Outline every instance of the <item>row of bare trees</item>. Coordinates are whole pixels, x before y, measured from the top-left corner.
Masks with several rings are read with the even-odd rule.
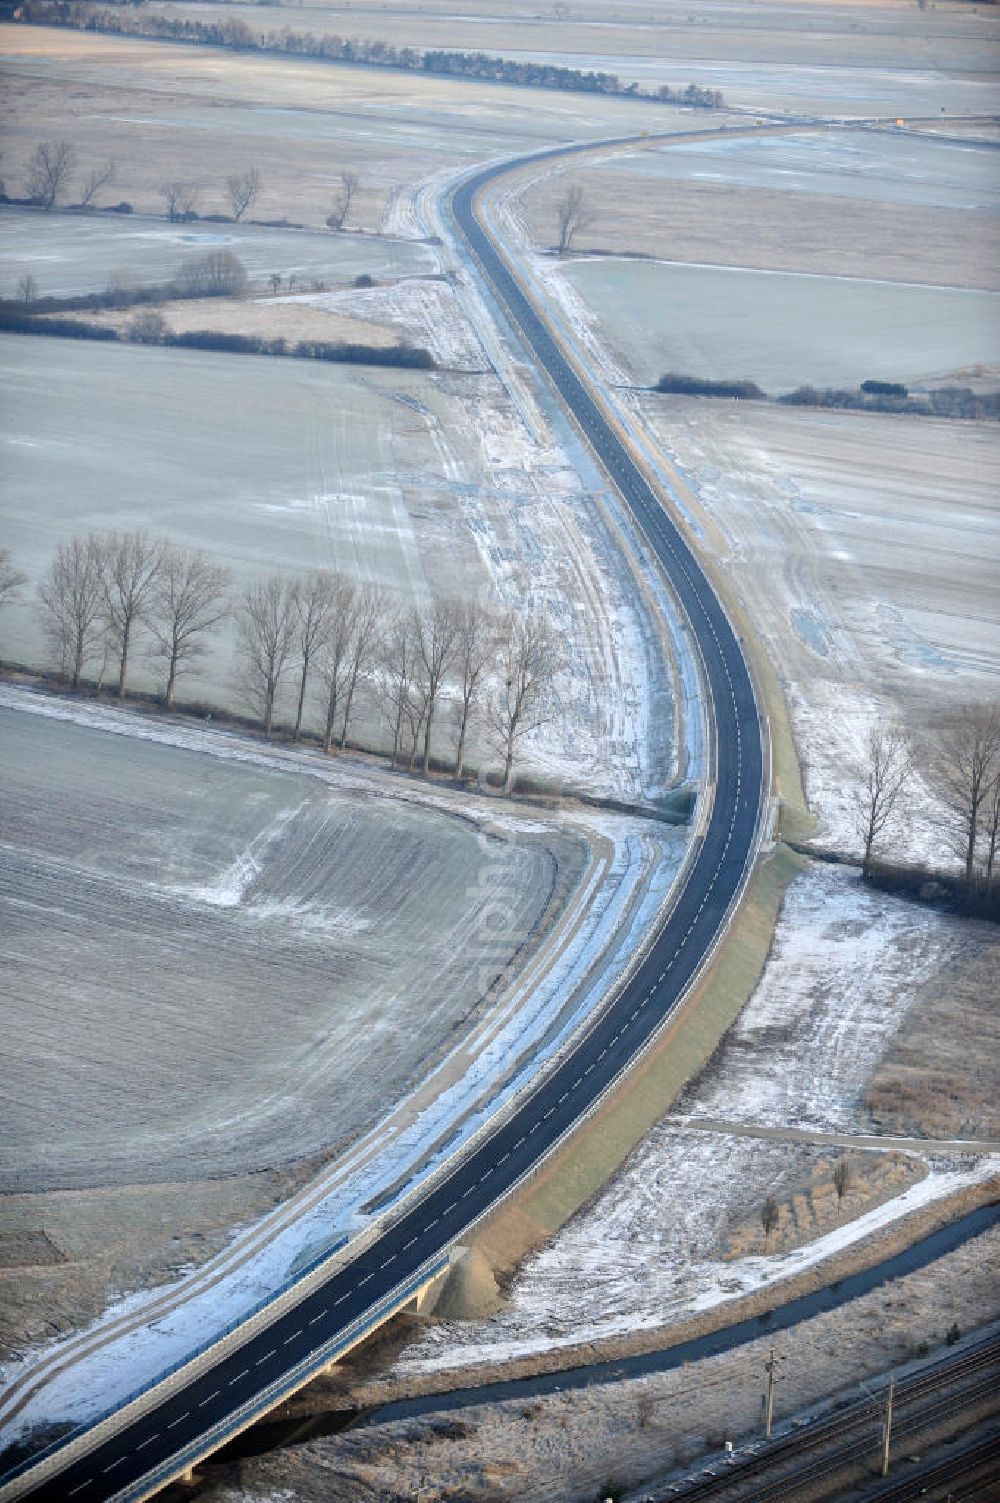
[[[43,625],[64,673],[74,689],[79,687],[86,668],[96,660],[100,663],[99,685],[113,662],[119,700],[127,697],[129,667],[141,635],[148,639],[143,643],[165,666],[164,702],[172,706],[179,673],[205,652],[207,634],[231,612],[226,595],[230,574],[199,551],[179,548],[139,531],[92,533],[60,545],[37,590],[37,602]]]
[[[258,168],[252,165],[245,172],[231,174],[226,178],[225,187],[232,218],[238,223],[255,203],[262,187],[262,179]],[[198,187],[176,179],[171,179],[161,184],[160,191],[169,221],[176,222],[197,218],[197,204],[200,191]]]
[[[68,187],[77,170],[77,155],[72,145],[65,141],[53,142],[39,142],[29,157],[24,170],[24,186],[28,200],[46,210],[52,210]],[[109,159],[89,171],[80,185],[78,208],[92,208],[99,190],[115,180],[115,162]]]
[[[988,886],[993,882],[1000,850],[1000,704],[980,703],[960,707],[935,732],[930,769],[937,792],[947,811],[949,837],[963,866],[965,881],[971,889],[981,877]],[[855,823],[863,848],[863,874],[871,874],[877,848],[888,827],[903,814],[907,787],[914,775],[912,755],[907,736],[895,726],[877,725],[870,734],[864,761],[855,769],[856,786]]]
[[[407,758],[410,769],[419,762],[425,775],[431,770],[436,726],[444,700],[455,707],[457,738],[453,767],[456,778],[464,775],[470,725],[479,711],[504,763],[503,790],[510,792],[517,748],[525,734],[543,724],[550,714],[551,687],[561,661],[555,637],[544,618],[522,614],[499,616],[475,603],[439,597],[423,608],[399,608],[382,592],[334,572],[318,570],[294,580],[276,574],[247,588],[238,612],[241,678],[244,690],[256,707],[266,734],[272,734],[280,691],[292,678],[295,698],[294,739],[301,735],[306,705],[312,695],[320,715],[324,751],[346,746],[359,688],[363,686],[384,721],[391,748],[391,765]]]
[[[24,188],[28,201],[46,210],[52,210],[67,194],[78,170],[78,156],[72,144],[64,140],[39,142],[27,160],[24,170]],[[255,165],[243,172],[230,174],[224,182],[233,220],[240,221],[256,201],[262,186],[261,174]],[[175,221],[196,217],[197,188],[176,180],[163,183],[160,190],[170,220]],[[115,181],[116,164],[110,159],[89,170],[79,183],[77,208],[92,208],[101,189]],[[350,191],[351,198],[356,184],[355,178]],[[344,213],[351,206],[349,198]]]
[[[503,760],[503,789],[511,791],[517,750],[524,736],[547,721],[562,657],[548,621],[531,613],[498,614],[474,602],[439,597],[423,608],[401,606],[382,591],[334,571],[318,570],[296,577],[274,574],[249,586],[235,602],[229,597],[230,573],[197,550],[184,549],[140,531],[91,532],[60,545],[37,589],[36,604],[62,674],[76,690],[96,664],[98,689],[113,673],[119,700],[127,698],[130,666],[138,650],[163,664],[163,703],[173,706],[179,676],[205,654],[212,631],[228,617],[237,619],[237,681],[271,737],[284,695],[294,695],[293,739],[300,739],[308,708],[321,726],[324,751],[345,747],[362,692],[384,722],[394,767],[401,759],[429,773],[444,703],[456,725],[452,765],[456,777],[463,777],[471,727],[477,715]],[[0,605],[17,596],[27,579],[0,549]]]

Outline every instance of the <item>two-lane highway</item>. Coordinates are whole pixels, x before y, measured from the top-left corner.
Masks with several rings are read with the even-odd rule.
[[[714,947],[754,857],[758,822],[765,794],[762,730],[751,679],[737,637],[696,559],[666,513],[603,409],[524,292],[476,209],[477,195],[511,165],[484,171],[458,188],[450,201],[455,223],[491,285],[638,522],[673,585],[700,647],[713,710],[715,796],[682,892],[628,983],[565,1058],[494,1132],[383,1231],[378,1240],[233,1351],[231,1339],[216,1360],[201,1361],[196,1374],[81,1455],[79,1446],[64,1447],[65,1467],[45,1477],[31,1468],[0,1489],[0,1499],[31,1498],[40,1503],[92,1503],[111,1498],[142,1498],[222,1443],[227,1435],[296,1387],[329,1360],[353,1324],[415,1279],[434,1256],[455,1243],[573,1128],[658,1032]]]

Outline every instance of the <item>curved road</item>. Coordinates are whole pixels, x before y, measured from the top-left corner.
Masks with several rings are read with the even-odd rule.
[[[606,416],[520,287],[476,211],[479,190],[513,168],[510,163],[481,172],[460,186],[451,197],[454,219],[488,280],[642,528],[673,584],[698,640],[713,701],[715,730],[715,799],[682,891],[631,980],[562,1062],[496,1131],[355,1258],[257,1334],[134,1419],[82,1456],[70,1457],[56,1474],[39,1475],[32,1466],[0,1488],[0,1499],[30,1498],[40,1503],[92,1503],[111,1498],[141,1499],[215,1449],[256,1410],[329,1362],[345,1332],[383,1299],[415,1279],[434,1257],[455,1243],[568,1132],[648,1043],[678,1003],[720,935],[755,854],[757,826],[765,795],[762,729],[749,673],[734,631],[703,572]]]

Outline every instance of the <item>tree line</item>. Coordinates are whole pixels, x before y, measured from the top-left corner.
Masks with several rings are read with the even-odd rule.
[[[24,200],[8,199],[5,183],[0,184],[0,195],[8,201],[20,201],[49,212],[57,207],[76,179],[79,165],[77,153],[72,143],[62,140],[38,142],[29,157],[23,172]],[[224,184],[232,214],[211,216],[238,223],[257,199],[261,186],[261,175],[255,165],[245,171],[228,175]],[[90,170],[79,184],[79,200],[67,207],[91,212],[97,208],[97,194],[116,179],[116,166],[113,159],[108,159]],[[172,222],[199,217],[194,209],[197,193],[180,182],[167,182],[160,186],[168,217]],[[110,207],[117,212],[132,212],[131,204],[120,203]]]
[[[512,85],[646,99],[698,108],[717,109],[725,107],[721,92],[692,84],[677,89],[665,84],[648,91],[635,82],[625,84],[616,73],[575,69],[528,59],[511,59],[479,52],[399,47],[380,39],[347,39],[336,36],[292,31],[286,27],[277,32],[258,32],[241,19],[231,17],[215,21],[172,16],[124,6],[100,10],[68,0],[26,0],[21,7],[22,19],[31,23],[69,27],[87,31],[173,40],[233,49],[300,56],[347,64],[447,75]]]
[[[122,331],[111,326],[74,318],[37,317],[0,303],[0,332],[111,342],[126,342],[236,354],[427,370],[435,369],[435,361],[428,350],[402,342],[389,346],[367,345],[354,342],[305,340],[292,342],[281,336],[273,337],[235,334],[214,330],[171,331],[158,311],[150,309],[138,313]]]
[[[290,699],[288,735],[300,741],[309,710],[326,753],[345,748],[361,701],[377,712],[391,746],[390,765],[431,772],[445,704],[455,724],[449,764],[457,780],[465,776],[470,729],[478,722],[503,761],[503,792],[512,791],[518,749],[525,736],[553,715],[554,681],[564,661],[555,635],[545,618],[530,612],[499,613],[468,601],[439,596],[425,607],[403,606],[381,590],[331,570],[314,570],[299,576],[272,574],[231,595],[231,573],[198,550],[185,549],[139,531],[91,532],[60,544],[36,590],[36,607],[60,675],[75,692],[95,668],[97,693],[112,681],[119,702],[128,699],[130,670],[138,653],[161,665],[163,706],[173,708],[180,677],[195,670],[220,624],[236,619],[236,679],[245,701],[251,705],[267,738],[277,731],[279,714]],[[0,606],[17,598],[28,579],[0,549]]]
[[[240,223],[257,200],[264,183],[259,168],[253,164],[243,172],[229,174],[223,182],[230,212],[199,212],[200,185],[173,178],[161,183],[159,189],[169,223],[209,222]],[[77,151],[69,141],[39,141],[23,169],[24,198],[9,196],[6,183],[0,179],[0,200],[14,204],[23,204],[49,211],[59,207],[76,176],[78,165]],[[329,230],[344,230],[360,184],[358,173],[345,169],[338,174],[329,211],[324,221]],[[79,201],[62,203],[66,210],[96,212],[98,191],[115,181],[116,167],[112,158],[91,170],[81,182]],[[132,214],[134,205],[126,201],[101,206],[103,212]],[[268,227],[303,228],[282,220],[251,221]],[[175,296],[190,295],[180,290]],[[294,275],[289,280],[291,291]]]
[[[867,379],[856,388],[819,388],[806,384],[773,399],[781,405],[895,413],[951,419],[995,419],[1000,417],[1000,393],[978,393],[967,387],[951,386],[930,389],[914,396],[904,384]],[[670,371],[660,377],[654,389],[660,393],[718,397],[736,400],[773,400],[750,379],[710,380]]]

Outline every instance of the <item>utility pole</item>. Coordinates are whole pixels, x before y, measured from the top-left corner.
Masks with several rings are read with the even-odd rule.
[[[885,1415],[882,1432],[881,1469],[881,1476],[886,1477],[889,1473],[891,1435],[894,1394],[894,1374],[890,1372],[886,1398]]]
[[[768,1360],[765,1364],[765,1372],[767,1376],[767,1384],[765,1414],[765,1438],[770,1440],[772,1431],[774,1388],[776,1377],[778,1360],[775,1355],[775,1348],[771,1346]]]

